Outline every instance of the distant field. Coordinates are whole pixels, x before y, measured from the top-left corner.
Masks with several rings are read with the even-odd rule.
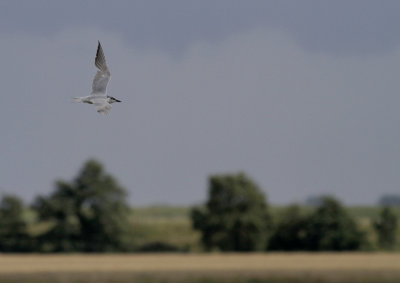
[[[193,251],[200,251],[200,233],[192,228],[191,221],[189,215],[190,211],[189,207],[152,206],[147,207],[135,208],[132,211],[131,222],[135,232],[132,240],[139,247],[149,243],[162,242],[170,245],[178,250]]]
[[[148,206],[140,207],[135,207],[132,209],[134,216],[142,219],[145,218],[150,218],[152,219],[160,217],[161,218],[186,218],[189,216],[190,212],[190,207],[188,206],[178,206],[158,205],[152,205]]]
[[[135,217],[153,219],[158,217],[163,218],[184,218],[189,217],[191,206],[177,206],[157,205],[152,206],[138,207],[133,208],[133,212]],[[381,209],[381,207],[377,206],[347,206],[346,208],[351,215],[357,218],[374,218],[378,217]],[[282,206],[272,205],[270,208],[272,214],[277,216],[288,206]],[[393,210],[400,219],[400,207],[392,207]],[[303,207],[304,211],[310,212],[315,208],[309,207]]]
[[[152,254],[143,254],[109,255],[105,254],[87,255],[80,254],[52,255],[0,255],[0,283],[28,282],[39,283],[57,282],[62,283],[76,282],[105,283],[126,283],[130,282],[151,283],[187,282],[228,283],[391,283],[400,283],[400,253],[266,253],[232,254],[170,253]],[[201,251],[200,242],[200,233],[192,229],[190,218],[190,207],[151,206],[132,209],[131,223],[135,231],[133,240],[139,246],[162,241],[183,251]],[[357,219],[365,229],[372,229],[371,222],[379,216],[380,207],[347,207],[349,213]],[[273,206],[270,211],[277,218],[285,207]],[[400,207],[394,210],[400,218]],[[314,208],[304,207],[303,209],[310,212]],[[36,231],[47,227],[35,227]]]
[[[161,242],[169,244],[175,247],[179,250],[192,251],[201,251],[200,240],[200,233],[192,228],[190,217],[190,207],[182,206],[175,206],[153,205],[155,206],[137,207],[132,210],[131,222],[136,232],[134,238],[135,243],[140,246],[153,242]],[[350,214],[357,220],[364,229],[370,232],[369,235],[373,237],[372,221],[379,217],[381,208],[377,206],[350,206],[346,208]],[[286,206],[271,206],[271,212],[275,220],[279,218]],[[397,214],[400,220],[400,207],[396,207],[392,209]],[[301,208],[306,212],[311,212],[316,208],[310,207]],[[399,231],[398,251],[400,249],[400,228]]]
[[[251,282],[322,283],[357,282],[396,283],[400,282],[400,254],[369,253],[320,253],[316,254],[302,253],[283,254],[279,253],[267,254],[154,254],[110,255],[0,255],[0,282],[129,282]]]
[[[201,236],[200,232],[194,230],[191,223],[190,214],[191,207],[187,206],[180,206],[154,205],[153,206],[137,207],[132,208],[131,221],[134,231],[132,239],[133,243],[139,248],[156,243],[162,243],[168,245],[173,250],[179,251],[198,252],[202,251],[200,240]],[[372,239],[372,243],[376,242],[375,236],[373,232],[372,221],[378,217],[380,212],[381,208],[377,206],[351,206],[346,208],[351,215],[356,219],[365,230],[369,232],[368,235]],[[31,234],[35,235],[48,229],[49,223],[42,223],[38,225],[35,224],[30,227]],[[272,215],[275,220],[279,218],[286,206],[271,206],[270,209]],[[34,222],[35,216],[32,211],[27,211],[27,218],[32,220],[29,222]],[[304,212],[311,212],[316,208],[308,207],[302,207]],[[393,209],[400,219],[400,207],[394,208]],[[397,250],[400,251],[400,230],[399,228]]]

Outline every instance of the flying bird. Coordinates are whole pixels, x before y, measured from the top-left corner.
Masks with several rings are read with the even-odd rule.
[[[111,104],[115,102],[121,102],[121,101],[111,96],[107,96],[107,85],[110,79],[111,75],[109,70],[106,64],[106,61],[102,47],[98,40],[98,45],[95,60],[95,65],[98,70],[93,80],[92,86],[92,90],[91,95],[82,97],[74,97],[75,102],[81,102],[90,104],[94,105],[99,113],[106,114],[111,110]]]

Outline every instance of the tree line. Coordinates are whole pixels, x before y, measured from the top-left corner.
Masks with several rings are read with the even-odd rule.
[[[321,197],[316,208],[308,212],[298,205],[291,205],[277,216],[273,216],[266,197],[257,184],[242,172],[237,174],[215,175],[209,178],[208,199],[205,204],[192,208],[190,217],[194,228],[201,232],[201,242],[205,251],[238,251],[242,252],[259,251],[326,251],[369,250],[372,246],[370,234],[349,214],[340,201],[331,196]],[[118,183],[114,177],[104,171],[103,165],[94,160],[89,160],[83,166],[75,178],[69,182],[60,180],[56,182],[53,192],[47,195],[38,196],[30,205],[29,210],[18,196],[4,195],[0,202],[0,252],[131,252],[139,250],[131,240],[135,230],[129,220],[131,213],[127,200],[127,193]],[[394,249],[396,245],[398,220],[391,208],[387,206],[382,209],[379,218],[375,219],[372,226],[375,232],[379,248],[389,250]],[[166,248],[162,245],[155,245],[154,250]]]
[[[271,215],[266,198],[256,183],[243,173],[231,175],[219,175],[211,176],[209,180],[209,195],[208,200],[204,206],[194,208],[191,215],[193,222],[194,228],[202,232],[202,242],[207,250],[236,251],[342,251],[371,250],[372,244],[368,233],[347,211],[340,201],[331,196],[323,196],[316,202],[317,208],[311,212],[304,211],[299,205],[294,204],[290,206],[275,219]],[[389,250],[394,249],[396,245],[398,224],[397,217],[389,206],[382,208],[379,218],[374,220],[373,227],[377,235],[379,248]]]
[[[28,229],[32,227],[24,214],[26,210],[21,200],[15,196],[4,196],[0,204],[0,251],[5,252],[108,252],[127,251],[131,250],[130,242],[131,228],[129,221],[130,210],[126,200],[126,192],[111,175],[105,173],[102,165],[94,160],[89,160],[84,165],[76,178],[71,182],[57,181],[53,192],[46,196],[39,196],[35,199],[30,207],[37,219],[30,219],[36,223],[34,232]]]

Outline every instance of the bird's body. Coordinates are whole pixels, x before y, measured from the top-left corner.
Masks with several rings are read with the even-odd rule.
[[[98,46],[95,61],[95,65],[98,69],[93,81],[92,86],[92,91],[91,95],[82,97],[74,97],[75,102],[81,102],[90,104],[94,105],[99,113],[106,114],[111,110],[111,103],[117,102],[121,102],[121,101],[113,97],[107,95],[107,85],[109,81],[111,76],[107,66],[104,54],[100,42],[98,42]]]

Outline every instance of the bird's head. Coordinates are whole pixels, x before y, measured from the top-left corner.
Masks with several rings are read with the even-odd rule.
[[[109,96],[108,95],[109,101],[109,103],[120,102],[121,102],[121,101],[113,97]]]

